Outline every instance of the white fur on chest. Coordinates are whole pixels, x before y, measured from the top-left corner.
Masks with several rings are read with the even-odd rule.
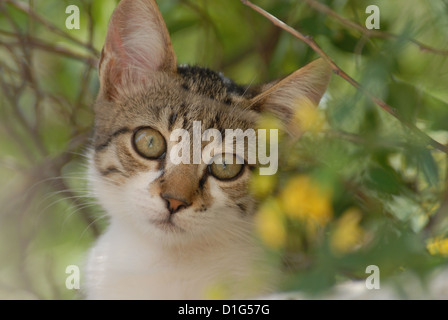
[[[88,259],[86,269],[87,299],[203,299],[208,289],[224,281],[231,286],[238,286],[245,282],[249,283],[254,276],[252,272],[258,259],[255,247],[249,243],[219,243],[170,247],[161,246],[125,227],[112,224],[107,232],[102,236],[91,250]]]

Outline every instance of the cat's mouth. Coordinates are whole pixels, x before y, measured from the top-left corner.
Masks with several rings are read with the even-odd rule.
[[[155,220],[155,219],[150,221],[151,223],[164,231],[169,232],[185,232],[185,230],[174,223],[175,222],[172,221],[171,216],[165,219]]]

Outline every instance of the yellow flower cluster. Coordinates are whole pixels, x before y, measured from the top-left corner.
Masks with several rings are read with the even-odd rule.
[[[259,235],[263,242],[269,247],[273,249],[279,249],[285,246],[287,235],[285,224],[287,218],[299,220],[304,225],[305,229],[311,233],[321,226],[325,226],[331,219],[333,214],[331,203],[331,193],[318,185],[311,177],[304,175],[299,175],[289,180],[285,187],[277,197],[272,197],[265,201],[258,213],[256,223],[256,227]],[[266,189],[264,187],[259,189],[260,194]]]
[[[303,98],[297,102],[298,106],[294,115],[294,123],[298,125],[301,131],[306,132],[310,132],[315,133],[320,132],[323,128],[325,120],[321,112],[317,109],[316,105],[309,100]]]
[[[268,145],[274,140],[271,140],[271,135],[270,137],[271,130],[276,130],[277,132],[279,141],[283,138],[284,132],[284,125],[281,120],[277,117],[271,114],[262,114],[262,116],[258,119],[256,127],[258,129],[262,129],[266,130],[266,139],[265,141],[261,140],[257,143],[263,143]],[[258,137],[259,140],[262,137]]]
[[[314,182],[312,178],[306,175],[299,175],[289,180],[287,184],[280,194],[280,198],[282,207],[287,216],[291,218],[297,218],[308,223],[316,224],[320,226],[324,226],[331,220],[333,213],[331,203],[331,193]]]
[[[276,175],[264,175],[254,174],[251,179],[250,184],[250,189],[254,195],[258,198],[265,198],[270,195],[272,195],[276,186],[277,181]]]
[[[216,282],[218,283],[214,283],[205,289],[204,295],[204,299],[211,300],[224,300],[229,299],[230,295],[230,290],[228,286],[223,282]]]
[[[341,254],[345,254],[354,250],[361,244],[364,238],[364,231],[359,224],[362,218],[362,214],[359,210],[355,208],[351,208],[344,212],[340,218],[336,221],[335,226],[330,239],[330,246],[333,253],[337,255]]]
[[[448,238],[445,238],[437,237],[430,240],[427,245],[427,249],[431,255],[441,255],[445,257],[448,257]]]
[[[286,241],[286,231],[284,223],[284,218],[282,210],[277,200],[273,198],[269,198],[260,209],[258,213],[256,221],[256,225],[257,231],[262,241],[269,247],[273,249],[279,249],[283,247]]]

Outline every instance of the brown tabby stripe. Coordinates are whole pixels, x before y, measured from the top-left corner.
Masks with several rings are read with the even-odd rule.
[[[114,139],[123,134],[130,133],[131,131],[130,129],[125,127],[126,128],[122,128],[116,131],[111,135],[110,136],[106,142],[96,146],[95,149],[96,152],[99,152],[108,147]]]
[[[169,120],[169,125],[168,130],[170,130],[171,131],[173,126],[175,123],[177,119],[177,115],[178,116],[176,112],[174,112],[170,115]]]
[[[246,213],[247,209],[247,205],[243,203],[237,203],[237,205],[243,213]]]
[[[125,174],[117,168],[112,166],[105,169],[106,170],[101,170],[100,173],[103,176],[107,176],[113,174],[120,174],[124,176],[128,176]]]
[[[131,175],[135,174],[136,172],[145,170],[147,166],[145,166],[135,159],[135,155],[134,157],[127,149],[123,148],[117,153],[118,157],[119,160],[124,169]]]

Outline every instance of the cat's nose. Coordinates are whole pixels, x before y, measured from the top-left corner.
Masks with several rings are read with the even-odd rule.
[[[169,210],[171,214],[175,213],[189,206],[191,204],[187,201],[182,199],[180,199],[177,197],[172,196],[168,194],[162,194],[161,197],[166,200],[168,209]]]

